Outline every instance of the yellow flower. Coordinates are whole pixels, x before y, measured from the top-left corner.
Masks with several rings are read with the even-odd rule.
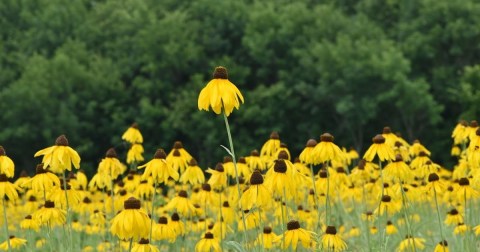
[[[299,156],[300,161],[306,164],[314,164],[316,159],[315,155],[314,154],[314,149],[317,144],[317,141],[313,139],[309,139],[307,142],[305,147]]]
[[[208,181],[207,183],[211,185],[214,189],[221,189],[226,187],[227,185],[227,175],[225,171],[222,163],[217,163],[215,170],[214,170],[210,168],[207,169],[206,172],[211,174],[211,176]]]
[[[147,239],[143,239],[143,237],[140,241],[133,246],[131,251],[134,252],[159,252],[160,250],[154,245],[150,244],[149,240]]]
[[[22,229],[24,229],[38,231],[40,227],[40,224],[38,220],[33,219],[31,215],[27,215],[20,223],[21,230]]]
[[[185,235],[185,226],[183,222],[182,221],[181,222],[178,213],[173,213],[171,217],[170,224],[170,226],[177,236],[181,236]]]
[[[166,154],[163,149],[157,149],[153,159],[147,163],[143,165],[138,167],[139,169],[146,168],[142,176],[142,180],[144,180],[151,176],[157,183],[167,183],[169,178],[173,178],[175,181],[179,179],[179,175],[178,171],[174,168],[168,165],[166,159]]]
[[[55,173],[61,173],[65,170],[71,171],[72,163],[75,168],[80,169],[80,157],[76,151],[70,147],[67,139],[64,135],[60,135],[56,140],[54,146],[48,147],[39,151],[35,153],[34,157],[41,156],[43,155],[42,163],[44,169],[48,167]]]
[[[161,240],[166,240],[171,243],[175,242],[176,236],[176,234],[172,228],[168,224],[168,220],[167,218],[163,216],[159,218],[158,223],[154,224],[152,232],[152,239],[160,241]]]
[[[343,241],[339,235],[337,235],[337,231],[335,227],[333,226],[328,226],[326,229],[325,234],[322,236],[321,241],[321,247],[322,249],[326,249],[328,251],[335,251],[333,252],[343,251],[347,249],[347,244]]]
[[[132,197],[124,202],[124,210],[119,213],[115,216],[111,222],[111,226],[110,231],[112,234],[117,236],[121,239],[128,239],[132,238],[136,240],[142,238],[146,238],[149,236],[151,225],[151,221],[147,213],[142,209],[140,209],[140,200],[136,199]]]
[[[387,221],[386,232],[387,235],[390,235],[398,233],[398,229],[395,227],[391,221]]]
[[[268,249],[272,249],[274,242],[274,240],[276,240],[278,236],[274,233],[272,232],[272,228],[270,227],[264,227],[263,232],[263,233],[258,235],[257,239],[255,240],[255,244],[263,246],[263,248]]]
[[[132,247],[132,252],[159,252],[160,250],[154,245],[150,244],[150,241],[147,239],[143,239],[142,237],[142,239]]]
[[[414,157],[415,156],[419,156],[421,152],[423,152],[427,155],[425,156],[430,156],[431,154],[429,150],[421,144],[419,140],[415,140],[413,144],[410,149],[410,156]]]
[[[410,236],[407,235],[405,239],[401,241],[398,248],[397,247],[397,251],[401,252],[406,251],[410,251],[415,249],[419,250],[423,250],[425,247],[424,242],[425,244],[425,239],[421,238],[417,238]]]
[[[281,245],[283,245],[283,249],[287,249],[291,245],[293,250],[297,250],[298,242],[302,242],[301,243],[304,248],[309,248],[313,238],[316,234],[310,231],[304,230],[306,229],[301,228],[299,222],[295,220],[292,220],[287,223],[287,231],[281,235],[276,237],[274,241],[276,243],[283,241],[283,237],[285,237],[285,243]]]
[[[107,175],[111,177],[111,179],[115,179],[126,170],[126,168],[119,160],[116,152],[113,148],[109,148],[106,153],[105,158],[103,158],[99,164],[98,169],[98,173],[103,175]]]
[[[187,192],[182,190],[178,194],[178,195],[168,202],[168,203],[165,207],[166,210],[171,210],[173,209],[177,212],[183,216],[192,216],[195,214],[196,210],[194,206],[188,198]]]
[[[196,246],[195,247],[195,252],[221,252],[222,250],[220,244],[220,242],[216,239],[212,233],[208,232],[206,232],[203,238],[197,242]]]
[[[428,177],[428,182],[424,189],[427,193],[431,193],[433,194],[434,192],[439,195],[442,195],[443,193],[446,189],[446,185],[440,180],[439,176],[435,173],[431,173]],[[436,197],[436,195],[433,196]]]
[[[184,173],[180,176],[180,180],[179,181],[184,184],[190,184],[193,186],[197,185],[202,184],[205,182],[205,178],[204,174],[202,170],[198,165],[197,161],[193,158],[192,158],[189,163],[187,168]]]
[[[464,120],[460,120],[458,124],[455,127],[453,131],[451,136],[454,140],[454,144],[460,144],[468,139],[468,132],[467,127],[468,125],[466,121]]]
[[[167,156],[166,160],[167,160],[170,164],[174,155],[174,154],[178,156],[179,160],[180,158],[182,162],[186,164],[193,158],[185,149],[181,141],[175,141],[172,149]],[[179,171],[183,172],[185,167],[180,167],[181,170]],[[176,170],[178,170],[177,167]]]
[[[388,213],[389,216],[391,216],[396,213],[399,212],[402,206],[400,203],[394,200],[388,195],[387,196],[386,194],[382,196],[381,202],[379,206],[375,211],[375,214],[379,215],[377,216],[381,216],[385,213]]]
[[[455,209],[453,209],[447,213],[447,216],[444,222],[445,224],[450,225],[458,225],[459,223],[463,223],[464,220],[462,215],[458,212],[458,210],[454,208]]]
[[[36,168],[36,175],[27,181],[21,186],[25,188],[30,188],[36,193],[44,193],[48,192],[53,188],[60,186],[60,181],[58,177],[47,169],[43,169],[44,165],[43,164],[39,164]]]
[[[265,170],[267,167],[265,163],[261,157],[257,150],[252,150],[250,156],[249,156],[245,158],[248,166],[249,167],[251,171],[257,170],[257,169],[261,171]]]
[[[144,157],[142,155],[144,151],[144,149],[142,145],[138,143],[133,143],[127,153],[127,163],[130,164],[136,162],[134,163],[138,163],[144,161]]]
[[[13,235],[9,237],[9,241],[8,242],[6,241],[0,244],[0,250],[8,251],[10,250],[8,246],[9,246],[9,243],[12,249],[17,249],[22,247],[26,245],[27,241],[26,239],[17,238]]]
[[[265,182],[266,187],[274,194],[278,196],[284,196],[284,191],[287,198],[292,197],[296,192],[296,185],[294,181],[294,176],[296,171],[294,171],[295,168],[292,163],[288,160],[280,158],[274,161],[273,168],[270,168],[266,175]]]
[[[397,154],[395,160],[386,165],[383,171],[383,174],[386,181],[392,182],[397,181],[406,182],[410,181],[413,177],[413,175],[409,167],[403,160],[402,156],[399,154]]]
[[[263,209],[268,206],[271,202],[271,194],[268,190],[263,183],[264,181],[263,177],[257,169],[250,177],[250,187],[244,191],[241,197],[240,202],[241,208],[245,210],[247,209],[251,209],[255,206]]]
[[[345,155],[341,149],[336,145],[333,142],[334,138],[331,134],[327,133],[325,133],[321,135],[320,139],[320,143],[319,143],[315,146],[313,150],[313,154],[315,157],[315,163],[313,164],[320,164],[328,161],[335,160],[343,160],[345,159]]]
[[[4,199],[6,197],[5,196],[10,200],[14,200],[18,198],[18,193],[17,191],[21,189],[17,187],[17,186],[10,182],[9,182],[7,177],[6,174],[0,174],[0,199]]]
[[[2,147],[4,146],[0,146],[0,174],[5,174],[7,177],[12,178],[14,175],[14,164],[12,160],[7,156],[6,155],[5,149]]]
[[[32,214],[32,218],[39,221],[43,226],[45,224],[51,227],[58,226],[62,225],[66,223],[66,211],[58,208],[55,208],[55,206],[54,202],[50,201],[47,200],[42,208],[41,208]]]
[[[279,134],[275,131],[270,134],[270,138],[264,143],[260,151],[260,157],[265,158],[272,158],[280,147],[281,142],[280,141]]]
[[[213,79],[202,89],[199,95],[198,102],[198,106],[199,110],[204,110],[209,111],[210,107],[216,114],[221,114],[223,110],[228,117],[234,108],[239,109],[240,103],[244,103],[244,99],[241,93],[238,89],[233,83],[228,80],[228,76],[227,69],[220,66],[215,68],[213,75]]]
[[[386,161],[395,160],[395,154],[391,146],[387,145],[385,142],[385,138],[381,135],[377,135],[372,139],[373,143],[365,153],[363,158],[367,161],[372,162],[376,155],[379,159],[381,161]]]
[[[435,247],[433,252],[449,252],[448,244],[446,240],[442,240],[444,241],[439,242]]]
[[[47,198],[55,203],[58,207],[66,209],[67,205],[67,196],[69,201],[70,207],[71,207],[75,205],[78,205],[82,199],[80,193],[72,188],[68,182],[66,186],[67,192],[65,196],[65,191],[63,186],[57,187],[50,191],[50,192],[47,196]]]
[[[466,225],[464,224],[466,223],[458,223],[456,227],[454,229],[454,234],[457,235],[463,235],[471,228]]]
[[[143,138],[138,128],[138,124],[136,123],[134,123],[123,133],[122,138],[122,139],[128,142],[133,144],[138,143],[140,144],[143,143]]]
[[[480,193],[471,187],[470,184],[469,179],[464,177],[460,179],[459,183],[459,187],[457,187],[456,191],[457,201],[461,203],[461,204],[465,204],[465,200],[476,199],[480,197]]]

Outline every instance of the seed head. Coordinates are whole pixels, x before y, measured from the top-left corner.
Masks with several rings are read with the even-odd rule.
[[[55,142],[55,145],[60,146],[69,146],[68,140],[67,139],[65,135],[61,135],[58,137],[57,138]]]
[[[216,67],[213,74],[213,78],[216,79],[228,79],[228,73],[226,68],[222,66],[217,66],[219,67]]]
[[[124,202],[124,207],[126,210],[129,209],[140,209],[141,203],[140,205],[140,200],[137,199],[133,197],[131,197],[125,201]]]
[[[315,147],[317,145],[317,141],[313,139],[309,139],[306,144],[306,147]]]
[[[378,134],[373,138],[372,139],[373,143],[377,144],[381,144],[385,143],[385,139],[382,135]]]
[[[336,235],[337,232],[335,227],[333,226],[327,226],[325,233],[328,234],[332,235]]]
[[[320,136],[320,141],[323,142],[333,142],[334,138],[333,135],[332,135],[329,133],[325,133]]]
[[[250,184],[253,185],[258,185],[263,184],[264,180],[262,174],[259,172],[261,171],[255,170],[252,174],[250,178]]]
[[[439,177],[436,173],[433,173],[429,174],[428,178],[428,182],[432,182],[439,181]]]
[[[295,230],[300,228],[300,226],[299,222],[295,220],[292,220],[288,222],[287,225],[287,230]]]
[[[114,148],[111,148],[107,150],[106,155],[107,158],[118,158],[118,156]]]
[[[286,173],[287,169],[287,166],[284,160],[282,159],[277,159],[279,160],[275,160],[274,169],[275,172],[280,173]]]

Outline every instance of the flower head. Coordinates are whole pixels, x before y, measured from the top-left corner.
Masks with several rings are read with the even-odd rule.
[[[67,139],[65,135],[60,135],[56,140],[54,146],[48,147],[39,151],[35,153],[34,157],[43,156],[42,162],[44,166],[42,167],[45,168],[49,167],[53,172],[60,173],[64,172],[65,169],[71,171],[72,163],[75,168],[80,169],[80,157],[74,149],[70,147]]]
[[[123,133],[122,138],[122,139],[128,142],[133,144],[137,143],[139,144],[143,143],[143,138],[138,128],[138,124],[136,123],[134,123]]]
[[[114,217],[112,221],[110,230],[113,235],[117,235],[121,239],[128,239],[132,238],[136,240],[143,238],[147,238],[151,227],[150,220],[147,213],[142,209],[140,207],[140,200],[132,197],[124,202],[124,210],[119,213]]]
[[[376,156],[378,156],[379,160],[382,161],[386,161],[395,160],[395,154],[392,147],[386,144],[386,139],[381,135],[377,135],[372,139],[373,143],[365,153],[363,158],[367,161],[371,162],[375,157]]]
[[[238,89],[233,83],[228,80],[228,76],[227,69],[220,66],[215,68],[213,75],[213,79],[202,89],[199,95],[198,102],[198,106],[199,110],[204,110],[209,111],[210,107],[216,114],[221,114],[223,110],[228,117],[234,108],[239,109],[240,103],[244,103],[244,99],[241,93]]]
[[[321,244],[322,248],[327,250],[328,251],[332,251],[336,252],[339,251],[343,251],[347,249],[347,244],[341,239],[339,235],[337,235],[337,231],[335,227],[333,226],[328,226],[326,229],[325,233],[322,237],[321,240]]]
[[[22,247],[26,245],[27,241],[28,240],[24,239],[18,238],[12,235],[12,236],[9,237],[9,241],[8,242],[6,241],[0,244],[0,250],[6,251],[9,250],[9,244],[12,249],[17,249]]]
[[[179,174],[177,170],[167,164],[166,158],[166,154],[163,149],[158,149],[155,154],[153,159],[147,163],[143,165],[138,167],[140,169],[145,168],[144,174],[142,175],[142,179],[146,179],[151,176],[154,180],[160,183],[167,183],[169,178],[173,178],[175,180],[179,180]]]
[[[4,146],[0,146],[0,174],[5,174],[7,177],[12,178],[14,175],[14,164],[12,160],[7,156],[6,155],[5,149],[2,147]]]
[[[214,252],[218,252],[222,251],[219,240],[215,238],[213,234],[209,232],[206,232],[203,238],[196,243],[195,250],[197,252],[209,252],[213,251]]]
[[[285,242],[283,245],[283,249],[287,249],[291,244],[293,250],[296,250],[299,241],[302,245],[305,248],[309,248],[310,244],[313,240],[312,237],[315,236],[315,233],[306,230],[300,227],[300,226],[299,222],[295,220],[292,220],[287,223],[287,231],[283,234],[279,236],[275,239],[275,242],[279,242],[283,240],[283,236],[285,236]]]

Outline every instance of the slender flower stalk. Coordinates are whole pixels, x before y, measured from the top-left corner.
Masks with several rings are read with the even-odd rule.
[[[149,238],[150,241],[152,241],[152,232],[154,224],[153,225],[154,215],[155,211],[154,210],[156,194],[157,186],[157,182],[155,179],[154,184],[154,190],[152,198],[151,213],[151,220],[150,225],[151,223]]]
[[[233,142],[231,135],[228,119],[226,113],[223,113],[226,129],[228,136],[229,143],[230,149],[230,155],[231,155],[234,166],[236,183],[237,185],[237,190],[240,198],[241,194],[240,183],[238,174],[237,165],[234,149]],[[244,243],[245,247],[247,245],[247,241],[246,230],[247,230],[246,225],[246,221],[244,211],[241,211],[242,215],[242,220],[244,229],[243,230],[244,239]]]
[[[2,201],[3,210],[4,226],[5,231],[6,239],[8,246],[8,251],[13,251],[11,250],[10,237],[8,227],[8,220],[6,210],[6,203],[4,198]]]

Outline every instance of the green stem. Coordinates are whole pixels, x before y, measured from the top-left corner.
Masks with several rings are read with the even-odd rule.
[[[241,192],[239,178],[238,174],[237,165],[234,149],[233,142],[231,135],[231,133],[227,116],[225,112],[223,112],[223,115],[224,119],[229,142],[231,155],[234,166],[236,183],[237,185],[238,196],[240,199],[241,195]],[[244,246],[247,247],[247,238],[246,231],[247,229],[246,224],[245,215],[243,211],[241,211],[244,230],[243,229]]]
[[[400,182],[400,186],[402,194],[402,198],[403,210],[405,221],[407,228],[407,235],[411,237],[413,237],[413,234],[411,228],[410,222],[408,216],[408,204],[406,194],[403,188],[403,182]],[[416,252],[416,246],[414,242],[413,243],[413,251]]]
[[[443,232],[443,227],[440,215],[439,205],[438,203],[436,190],[434,185],[433,187],[434,194],[434,198],[437,212],[437,216],[440,230],[441,237],[442,241],[441,239],[442,245],[445,238]],[[443,245],[443,251],[445,252],[445,248]]]
[[[151,223],[149,239],[151,242],[152,240],[153,227],[154,213],[155,198],[156,194],[157,182],[155,178],[154,186],[154,190],[152,198],[151,214],[151,218],[150,225]]]
[[[220,192],[219,195],[219,201],[220,207],[219,205],[220,213],[220,235],[219,239],[221,248],[223,248],[222,244],[223,236],[223,222],[222,205],[222,192]]]
[[[317,211],[317,222],[315,226],[315,229],[319,227],[320,225],[321,213],[320,213],[318,204],[316,196],[317,195],[316,190],[315,181],[315,177],[313,169],[313,165],[311,163],[310,166],[311,175],[312,179],[313,187],[314,196],[313,194],[314,204],[314,208],[311,210],[316,209]]]
[[[68,234],[69,243],[68,248],[71,250],[73,250],[73,237],[71,232],[72,232],[71,220],[69,203],[67,189],[67,182],[66,178],[65,171],[63,171],[63,184],[66,201],[66,217],[68,229],[67,235]]]
[[[4,222],[4,226],[6,237],[6,239],[8,247],[8,251],[13,251],[11,250],[10,237],[8,227],[8,221],[6,211],[6,203],[4,198],[2,202],[3,204],[3,212]]]
[[[327,187],[326,191],[325,208],[326,213],[325,216],[325,225],[329,225],[329,194],[330,188],[329,190],[330,184],[330,178],[327,163],[324,163],[325,171],[326,169],[327,179]]]
[[[130,240],[129,245],[129,247],[128,251],[131,252],[133,244],[133,236]]]
[[[285,243],[286,245],[285,236],[285,225],[286,227],[285,221],[286,203],[286,191],[284,186],[283,189],[283,194],[284,198],[283,199],[285,202],[285,210],[284,212],[283,201],[280,201],[281,212],[282,228],[282,246],[285,250]]]

